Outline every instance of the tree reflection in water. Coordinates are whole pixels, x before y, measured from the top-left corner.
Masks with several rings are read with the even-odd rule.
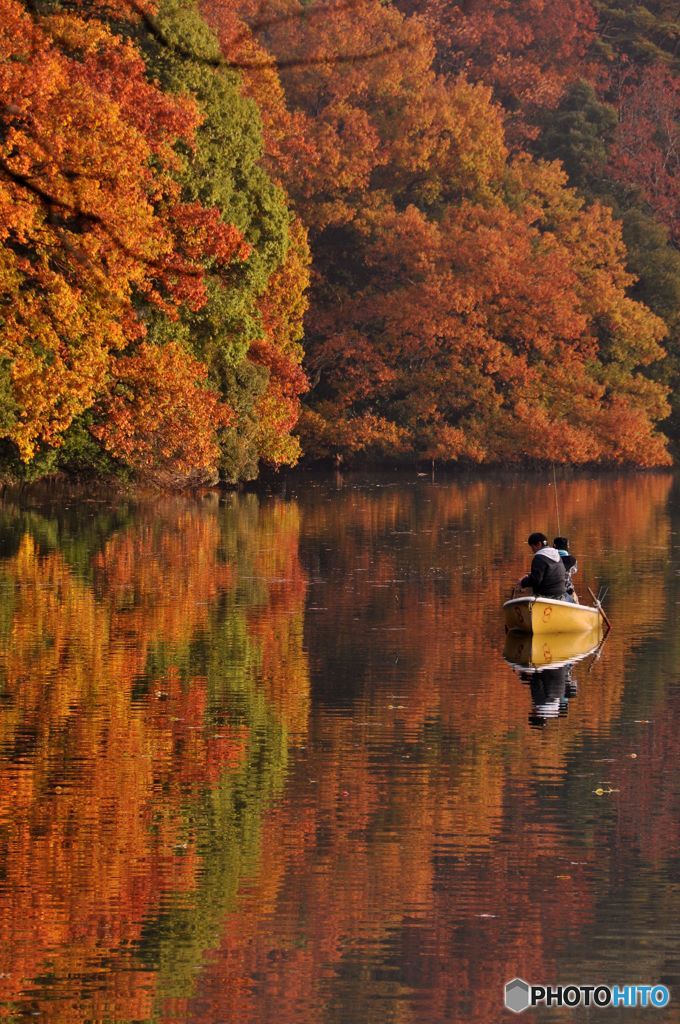
[[[569,711],[541,731],[527,728],[527,694],[500,655],[504,587],[523,569],[525,536],[551,522],[553,491],[540,483],[465,482],[329,487],[308,484],[299,496],[165,502],[84,517],[83,507],[56,515],[5,507],[2,525],[0,765],[1,778],[0,993],[6,1018],[38,1013],[48,1021],[291,1022],[498,1020],[504,982],[515,975],[553,981],[620,980],[633,959],[642,980],[673,974],[680,906],[670,883],[680,830],[680,811],[668,777],[680,734],[679,643],[671,624],[680,587],[672,547],[679,512],[668,475],[573,481],[559,498],[588,581],[609,584],[614,631],[599,662],[578,671],[579,692]],[[568,682],[560,675],[558,694],[544,692],[542,706],[568,697]]]

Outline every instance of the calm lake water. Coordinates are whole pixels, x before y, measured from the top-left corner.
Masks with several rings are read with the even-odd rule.
[[[599,653],[541,678],[508,664],[500,605],[530,560],[525,538],[534,528],[556,533],[554,490],[547,482],[395,476],[296,481],[276,496],[234,495],[111,505],[104,500],[5,501],[0,510],[0,1020],[67,1024],[159,1021],[170,1024],[416,1024],[501,1021],[680,1020],[680,481],[667,474],[558,480],[561,525],[580,561],[579,587],[609,588],[605,604],[615,627]],[[535,1010],[519,1019],[503,1009],[504,983],[517,975],[535,984],[666,983],[672,1000],[666,1010]]]

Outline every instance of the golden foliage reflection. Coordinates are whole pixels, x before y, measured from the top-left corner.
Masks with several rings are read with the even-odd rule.
[[[297,563],[297,520],[274,507],[258,519],[180,501],[141,512],[129,527],[113,534],[89,557],[86,572],[76,571],[60,550],[43,551],[29,530],[20,537],[16,553],[3,563],[6,601],[12,600],[9,634],[2,653],[2,709],[0,715],[0,812],[2,875],[0,888],[0,999],[6,1015],[13,1003],[23,1004],[39,976],[50,978],[38,997],[41,1020],[148,1019],[154,1005],[156,978],[134,947],[143,939],[144,922],[168,900],[187,898],[201,885],[201,817],[196,808],[211,789],[247,766],[251,740],[267,685],[284,671],[274,665],[279,650],[293,652],[296,663],[294,728],[304,729],[307,684],[300,626],[305,581]],[[270,595],[266,564],[257,586],[240,580],[234,553],[237,535],[246,547],[278,550],[277,570],[290,571],[296,584]],[[215,628],[215,615],[239,639],[202,665],[190,652],[203,630]],[[248,625],[252,609],[269,612],[271,636]],[[230,672],[253,696],[232,706]],[[86,994],[77,999],[72,980],[79,978]]]
[[[240,497],[153,505],[89,541],[81,526],[78,545],[26,518],[0,571],[3,646],[0,715],[0,946],[0,997],[6,1016],[36,1008],[49,1021],[159,1020],[169,1024],[307,1024],[313,1019],[421,1022],[463,1019],[488,1024],[497,1019],[503,984],[511,976],[560,979],[567,950],[582,949],[609,977],[601,949],[587,945],[620,874],[636,878],[627,909],[632,921],[649,905],[652,884],[641,863],[661,877],[675,855],[680,819],[663,774],[676,756],[678,701],[667,689],[680,649],[668,639],[662,660],[645,662],[643,641],[662,635],[680,595],[680,583],[668,563],[674,532],[671,477],[655,475],[558,481],[560,520],[580,561],[579,586],[608,584],[614,630],[599,661],[576,666],[579,690],[567,713],[540,731],[529,727],[530,693],[502,658],[501,602],[527,562],[526,536],[534,529],[555,530],[555,490],[546,484],[479,480],[436,485],[311,487],[300,501]],[[672,931],[673,906],[659,912],[658,928]],[[649,978],[664,968],[649,952]],[[592,795],[608,779],[612,797]]]

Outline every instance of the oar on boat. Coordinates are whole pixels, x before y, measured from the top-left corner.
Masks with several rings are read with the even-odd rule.
[[[611,630],[612,626],[610,621],[602,606],[601,602],[595,595],[590,587],[587,587],[588,590],[596,608],[597,608],[605,622],[608,628],[608,631]]]

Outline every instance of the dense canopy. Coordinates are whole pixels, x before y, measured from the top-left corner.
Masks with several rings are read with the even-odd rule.
[[[671,406],[680,367],[680,80],[675,43],[680,27],[672,4],[615,5],[602,2],[405,0],[318,3],[184,0],[32,3],[0,0],[0,457],[5,476],[34,477],[58,470],[122,475],[173,487],[253,478],[262,465],[293,465],[300,457],[491,462],[538,460],[664,465],[680,430],[680,411]]]

